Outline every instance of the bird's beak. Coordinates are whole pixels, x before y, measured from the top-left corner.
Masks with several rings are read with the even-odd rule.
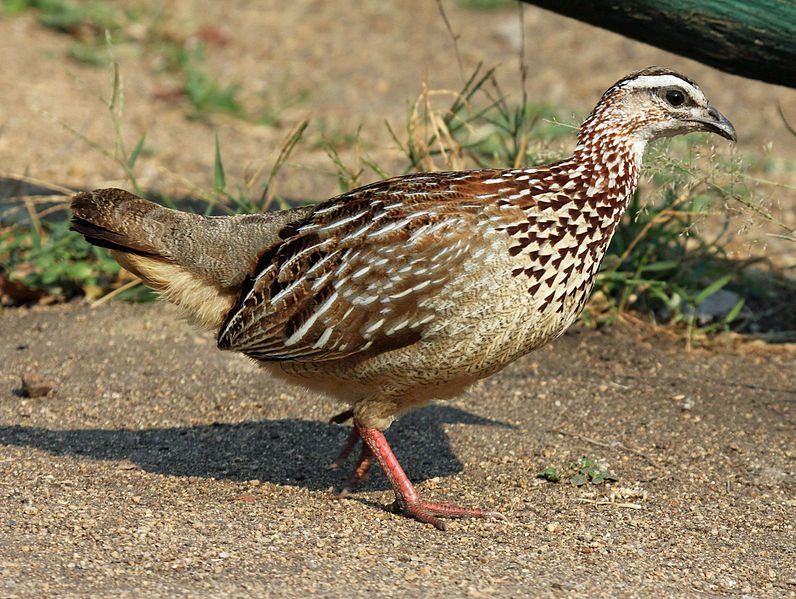
[[[733,142],[737,142],[737,137],[736,132],[732,124],[716,109],[712,106],[708,106],[706,110],[706,116],[703,118],[698,118],[694,119],[704,130],[715,133]]]

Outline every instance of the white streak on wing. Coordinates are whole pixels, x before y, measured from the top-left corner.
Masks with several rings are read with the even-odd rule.
[[[428,232],[430,227],[428,224],[427,224],[420,227],[413,232],[407,241],[407,242],[411,243],[416,241],[420,237]]]
[[[389,298],[391,300],[395,300],[400,299],[410,294],[413,290],[412,288],[409,288],[399,293],[390,295]]]
[[[484,184],[497,184],[506,182],[506,179],[502,177],[498,177],[499,178],[497,178],[488,179],[481,182]]]
[[[302,250],[290,258],[281,265],[280,266],[280,273],[293,267],[293,265],[312,253],[317,250],[325,248],[332,244],[332,239],[327,239],[308,247]]]
[[[275,269],[275,265],[271,264],[265,269],[259,273],[257,275],[254,280],[255,282],[259,280],[261,278],[267,273]],[[249,296],[251,293],[250,291]]]
[[[367,235],[367,239],[374,239],[378,237],[397,230],[400,226],[402,221],[396,221]]]
[[[385,335],[389,336],[393,334],[399,330],[406,327],[410,321],[408,317],[399,323],[391,327],[385,331]]]
[[[326,264],[340,253],[340,250],[336,250],[330,254],[329,254],[322,259],[317,262],[311,267],[306,271],[306,275],[311,276],[319,270],[323,268]]]
[[[334,277],[339,278],[346,269],[349,268],[349,262],[351,261],[351,257],[348,257],[348,259],[343,260],[334,271]],[[340,280],[334,285],[339,286]]]
[[[321,288],[332,275],[332,271],[329,271],[323,275],[314,282],[311,289],[314,292]]]
[[[343,226],[360,218],[369,212],[369,209],[366,209],[357,213],[354,215],[345,218],[341,220],[336,220],[320,228],[321,231],[329,231]]]
[[[292,283],[278,293],[269,300],[269,304],[273,305],[279,302],[286,296],[292,293],[296,288],[300,284],[304,282],[303,277],[300,277]]]
[[[431,284],[431,280],[425,280],[412,288],[413,291],[419,291],[427,287]]]
[[[430,214],[426,211],[421,211],[419,212],[414,212],[403,219],[390,224],[375,231],[367,235],[367,239],[373,239],[400,229],[416,218],[419,218]]]
[[[426,324],[434,320],[435,316],[433,313],[427,315],[421,319],[413,322],[410,326],[410,328],[415,328],[424,324]]]
[[[329,206],[322,208],[317,209],[313,211],[312,215],[322,215],[327,214],[336,210],[340,208],[340,204],[336,202]]]
[[[337,292],[335,292],[314,312],[311,318],[318,318],[330,309],[332,305],[336,302],[339,296]]]
[[[356,280],[366,275],[371,269],[370,265],[366,265],[353,273],[350,277],[352,280]]]
[[[362,227],[358,228],[344,237],[338,241],[339,245],[344,245],[348,243],[365,234],[368,230],[372,228],[375,221],[378,217],[373,219],[370,223]]]
[[[367,306],[375,302],[379,297],[375,295],[371,295],[364,298],[356,297],[352,300],[352,304],[359,306]]]
[[[363,334],[368,335],[372,334],[380,328],[385,322],[385,318],[380,318],[380,319],[368,327],[363,331]]]
[[[299,342],[315,323],[320,315],[321,315],[336,301],[339,296],[337,292],[334,292],[324,303],[321,307],[312,314],[303,325],[288,338],[284,343],[285,346],[289,346],[294,345]]]
[[[332,326],[325,329],[323,333],[316,342],[313,346],[313,349],[323,348],[330,338],[334,328],[334,324]]]

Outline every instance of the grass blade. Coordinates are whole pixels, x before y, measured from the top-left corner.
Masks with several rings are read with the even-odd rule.
[[[216,132],[215,139],[215,148],[214,171],[214,188],[219,193],[223,193],[226,187],[226,183],[219,142],[218,134]]]
[[[128,160],[127,165],[129,170],[132,171],[134,168],[135,164],[144,145],[146,137],[146,133],[144,133],[139,140],[136,145]]]
[[[731,280],[732,276],[730,273],[721,277],[702,290],[693,300],[695,304],[699,304],[711,295],[722,288]]]

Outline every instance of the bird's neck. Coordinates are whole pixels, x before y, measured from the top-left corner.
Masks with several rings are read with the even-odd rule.
[[[606,114],[611,108],[592,112],[583,124],[578,135],[578,142],[573,152],[572,162],[582,169],[583,177],[582,182],[587,187],[589,196],[598,197],[605,201],[621,205],[622,211],[637,187],[644,152],[647,140],[637,135],[630,126],[624,127],[621,119],[616,115]]]

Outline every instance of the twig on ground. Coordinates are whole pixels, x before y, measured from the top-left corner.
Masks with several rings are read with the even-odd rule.
[[[93,308],[97,307],[105,303],[117,295],[142,283],[142,280],[136,279],[127,283],[99,298],[90,304],[90,307]]]
[[[581,503],[587,503],[595,505],[608,505],[632,509],[641,510],[642,506],[638,504],[632,503],[622,503],[605,500],[594,500],[586,498],[573,498],[573,502],[574,501]]]
[[[657,462],[652,458],[638,450],[627,446],[620,442],[608,443],[602,442],[587,436],[577,433],[564,430],[560,427],[563,425],[559,425],[551,429],[547,432],[558,433],[564,435],[576,437],[590,444],[607,449],[613,449],[617,448],[634,454],[644,459],[653,465],[657,465]]]

